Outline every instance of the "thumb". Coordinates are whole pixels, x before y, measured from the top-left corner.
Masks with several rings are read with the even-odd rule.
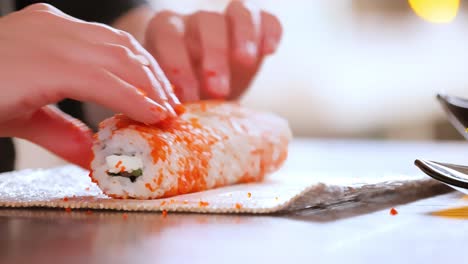
[[[78,165],[89,170],[89,165],[92,158],[92,134],[90,129],[80,121],[64,113],[55,107],[51,106],[45,106],[33,113],[29,118],[11,126],[6,130],[13,136],[23,138],[39,145],[68,161]]]

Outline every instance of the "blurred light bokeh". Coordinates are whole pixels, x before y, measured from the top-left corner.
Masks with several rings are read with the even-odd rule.
[[[276,0],[265,1],[257,0],[256,4],[278,16],[284,27],[284,37],[277,54],[267,60],[246,98],[245,103],[252,107],[275,111],[289,119],[296,135],[317,137],[367,137],[413,139],[434,139],[433,123],[443,119],[443,114],[434,98],[435,94],[441,91],[462,96],[468,93],[468,76],[465,72],[468,54],[465,46],[468,34],[467,5],[461,4],[462,9],[451,23],[441,24],[431,23],[416,16],[407,0],[286,1]],[[168,8],[186,13],[199,9],[222,10],[228,1],[202,0],[183,1],[153,0],[156,9]]]
[[[305,137],[330,137],[420,140],[458,139],[459,137],[445,120],[444,114],[435,99],[436,93],[442,91],[450,94],[468,97],[468,51],[466,47],[468,42],[468,2],[451,0],[447,2],[459,3],[460,9],[447,23],[431,23],[429,19],[419,17],[421,10],[413,11],[408,0],[320,0],[314,1],[252,0],[259,6],[278,16],[283,25],[284,37],[277,54],[267,59],[252,87],[244,99],[245,104],[254,108],[273,111],[288,119],[296,136]],[[229,0],[152,0],[153,5],[156,10],[169,9],[184,13],[190,13],[201,9],[222,11]],[[22,155],[17,167],[31,167],[32,162],[23,155],[29,156],[31,145],[20,142]],[[411,4],[432,0],[410,0]]]

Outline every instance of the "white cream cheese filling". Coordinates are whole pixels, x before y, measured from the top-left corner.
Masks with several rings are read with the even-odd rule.
[[[141,159],[142,158],[132,156],[122,155],[110,155],[110,156],[105,157],[107,165],[109,174],[110,173],[118,173],[123,171],[128,172],[130,172],[144,168],[143,167],[143,163]]]

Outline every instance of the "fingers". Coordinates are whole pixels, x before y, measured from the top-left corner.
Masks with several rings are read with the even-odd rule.
[[[106,44],[96,44],[90,47],[85,47],[84,54],[94,54],[91,56],[87,56],[83,59],[83,63],[87,63],[93,65],[97,65],[109,71],[123,80],[142,90],[148,98],[154,98],[155,101],[162,105],[166,102],[165,95],[161,96],[154,87],[160,86],[157,80],[149,67],[149,63],[146,58],[132,53],[127,47],[114,44],[104,43]],[[168,111],[171,111],[172,107],[168,107]],[[76,47],[76,49],[80,49],[80,47]],[[79,57],[77,60],[81,60]]]
[[[145,96],[137,88],[123,80],[114,74],[101,68],[90,68],[88,69],[75,69],[69,74],[74,74],[75,71],[82,71],[81,75],[86,77],[65,88],[60,88],[55,92],[60,94],[59,97],[64,98],[69,98],[81,101],[91,101],[108,108],[118,113],[123,113],[133,119],[148,124],[153,124],[161,121],[174,114],[166,110],[166,108],[149,98]]]
[[[190,56],[186,47],[184,38],[185,32],[185,27],[183,17],[170,11],[164,11],[159,13],[149,22],[146,37],[146,47],[151,54],[156,58],[159,63],[174,87],[176,95],[184,102],[190,102],[199,100],[199,88],[197,79],[190,60]]]
[[[211,12],[202,11],[194,14],[187,18],[187,26],[186,31],[189,48],[197,75],[201,85],[200,92],[202,98],[224,98],[229,95],[230,91],[229,82],[230,82],[229,61],[228,48],[229,48],[226,19],[223,15]]]
[[[228,99],[237,99],[247,88],[258,70],[261,61],[263,57],[259,48],[262,41],[261,20],[261,11],[252,5],[247,4],[241,1],[232,1],[227,8],[225,12],[228,20],[228,26],[230,34],[230,40],[231,50],[230,59],[231,79],[230,83],[231,89]]]
[[[84,29],[83,27],[83,34],[87,35],[91,34],[96,38],[103,42],[108,42],[126,47],[137,56],[145,58],[149,65],[147,65],[157,82],[152,87],[145,90],[153,100],[157,101],[163,105],[166,105],[166,100],[169,104],[167,107],[169,111],[173,111],[172,107],[180,105],[180,101],[175,94],[170,83],[153,56],[138,43],[129,33],[112,28],[104,25],[93,23],[88,23]]]
[[[242,95],[249,86],[259,69],[266,55],[272,54],[276,49],[281,38],[282,29],[278,19],[269,13],[260,10],[247,2],[239,1],[232,1],[226,10],[226,15],[228,19],[228,24],[230,35],[230,43],[232,48],[230,64],[231,68],[231,83],[230,81],[231,90],[228,99],[233,100]]]
[[[250,66],[256,64],[259,56],[259,45],[261,41],[261,13],[259,9],[250,4],[239,1],[232,1],[227,8],[225,12],[228,20],[228,25],[230,34],[231,56],[237,67],[241,67],[243,65]]]
[[[282,35],[282,27],[278,19],[274,16],[266,12],[262,11],[261,14],[262,44],[261,49],[263,55],[267,55],[271,54],[275,52],[281,39]]]
[[[133,86],[139,86],[143,82],[151,85],[144,85],[140,87],[148,96],[171,112],[174,112],[173,107],[180,104],[172,89],[169,82],[164,74],[155,60],[130,34],[99,23],[91,23],[73,18],[48,5],[38,4],[31,8],[29,12],[48,12],[50,19],[58,19],[56,25],[66,34],[70,34],[70,30],[73,30],[73,41],[80,44],[83,50],[83,40],[89,46],[96,45],[96,43],[104,44],[114,47],[107,50],[114,50],[117,54],[117,58],[123,58],[122,54],[127,57],[131,57],[147,67],[142,69],[145,73],[137,76],[146,76],[146,80],[136,77],[140,82],[135,83],[131,82]],[[123,69],[127,65],[123,64],[118,64],[113,66],[111,71],[123,79],[128,80],[131,73],[128,73],[123,76],[114,69],[118,68]],[[87,56],[82,57],[82,59],[94,59],[88,52]],[[76,40],[76,36],[81,37]],[[109,53],[104,50],[104,54]],[[102,56],[97,56],[97,58],[102,58]]]
[[[6,130],[10,136],[15,136],[26,139],[43,147],[63,158],[88,170],[92,155],[91,149],[93,140],[91,130],[78,120],[69,116],[52,106],[46,106],[34,112],[28,119],[18,120],[11,123]]]

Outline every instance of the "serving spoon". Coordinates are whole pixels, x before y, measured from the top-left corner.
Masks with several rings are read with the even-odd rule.
[[[455,189],[464,193],[468,194],[468,166],[459,165],[440,162],[417,159],[414,164],[426,174],[434,179],[446,184]],[[462,98],[439,94],[436,97],[443,107],[448,116],[449,121],[457,130],[461,134],[468,140],[468,134],[466,130],[468,126],[468,100]]]

